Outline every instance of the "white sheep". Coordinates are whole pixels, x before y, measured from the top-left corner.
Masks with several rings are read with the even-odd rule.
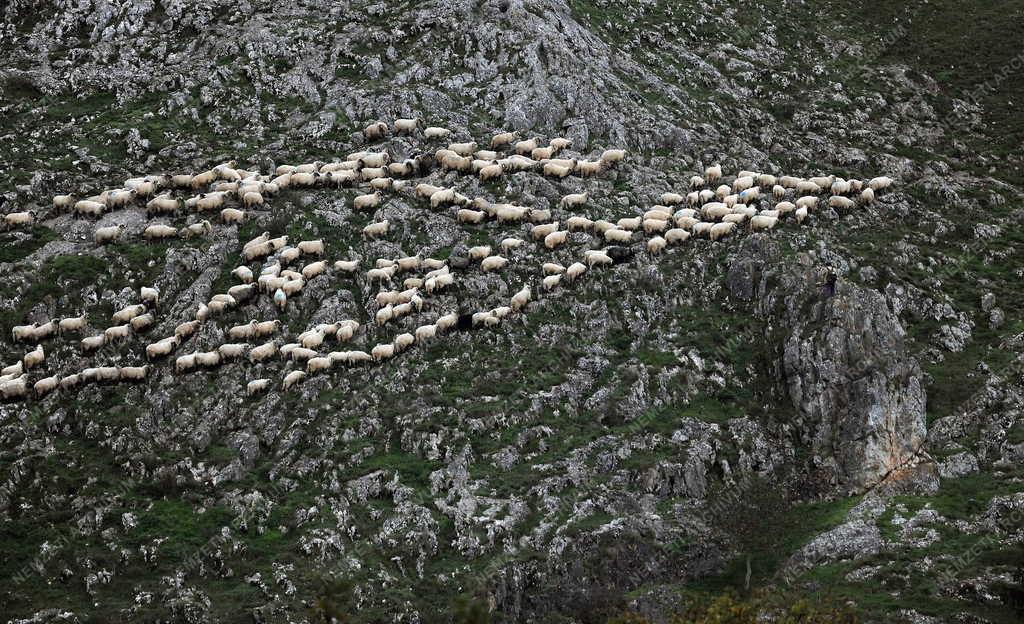
[[[588,250],[584,252],[584,258],[588,267],[601,266],[605,266],[613,264],[613,260],[606,252],[599,250]]]
[[[660,236],[655,236],[647,241],[647,249],[649,253],[654,254],[660,253],[667,245],[667,241]]]
[[[380,361],[391,358],[395,355],[395,346],[392,344],[379,344],[372,347],[371,354],[372,358],[376,361]]]
[[[184,239],[190,239],[194,237],[201,236],[208,234],[212,231],[212,224],[207,220],[203,220],[203,221],[191,224],[184,227],[179,231],[179,236]]]
[[[5,225],[9,228],[23,227],[33,224],[35,220],[35,211],[22,211],[5,214],[3,218]]]
[[[552,250],[561,245],[566,243],[568,239],[569,231],[561,231],[553,232],[544,237],[544,244],[547,249]]]
[[[197,363],[197,354],[195,353],[179,356],[175,361],[175,372],[178,373],[186,372],[196,367]]]
[[[22,360],[25,371],[42,364],[45,360],[45,352],[42,345],[38,345],[34,350],[24,355]]]
[[[139,381],[144,380],[148,377],[149,369],[148,365],[141,366],[128,366],[119,368],[119,379],[126,381]]]
[[[363,228],[362,233],[366,238],[373,239],[383,235],[387,233],[389,229],[389,220],[382,220],[384,221],[372,223]]]
[[[121,236],[125,229],[125,224],[118,224],[118,225],[103,227],[96,229],[94,233],[94,240],[96,244],[105,244],[117,241]]]
[[[415,338],[413,334],[409,333],[403,333],[396,336],[392,343],[396,353],[403,351],[415,343]]]
[[[523,245],[525,241],[521,239],[513,237],[509,237],[503,239],[500,243],[500,247],[503,252],[507,253]]]
[[[395,134],[413,134],[420,124],[420,120],[417,118],[399,118],[394,121],[394,130]]]
[[[870,204],[874,203],[875,199],[875,190],[869,187],[863,189],[860,193],[860,197],[861,201],[865,204]]]
[[[356,196],[353,201],[353,210],[363,210],[378,207],[381,203],[382,197],[379,191],[373,193]]]
[[[619,219],[616,224],[619,229],[625,230],[634,231],[640,228],[642,224],[642,217],[625,217]]]
[[[495,255],[496,256],[488,256],[481,261],[481,269],[485,272],[500,270],[507,264],[508,260],[504,257]]]
[[[720,165],[716,164],[706,168],[705,173],[705,177],[709,183],[713,183],[719,180],[722,176],[722,169]]]
[[[847,197],[839,195],[834,195],[829,198],[829,206],[833,208],[844,209],[850,209],[856,206],[854,201]]]
[[[452,313],[439,317],[435,323],[437,327],[438,331],[446,331],[455,326],[458,321],[458,314],[453,313]]]
[[[261,378],[259,379],[253,380],[247,383],[246,390],[248,396],[252,396],[264,392],[270,387],[271,379]]]
[[[698,222],[693,224],[690,230],[693,236],[701,236],[706,234],[710,234],[711,229],[716,224],[709,222]]]
[[[665,232],[664,237],[667,243],[684,243],[690,236],[690,232],[681,228],[672,228]]]
[[[166,356],[173,352],[180,342],[180,338],[173,336],[172,337],[164,338],[154,343],[147,345],[145,351],[147,359],[152,360]]]
[[[305,380],[306,376],[306,373],[302,371],[296,370],[288,373],[283,379],[282,386],[282,390],[286,391]]]
[[[348,273],[353,273],[357,271],[359,267],[359,260],[352,260],[348,261],[342,260],[338,260],[333,265],[334,269],[340,271]]]
[[[370,124],[363,129],[363,134],[366,139],[376,139],[385,136],[388,130],[387,124],[377,121]]]
[[[477,149],[477,144],[474,140],[470,142],[460,143],[453,143],[449,144],[448,149],[450,151],[461,157],[470,157]]]
[[[87,326],[88,322],[86,315],[80,315],[82,316],[65,318],[61,319],[58,324],[58,330],[60,334],[71,332],[80,332]]]
[[[28,381],[27,376],[23,375],[22,376],[12,379],[6,381],[0,382],[0,399],[9,400],[19,398],[24,398],[28,392]]]
[[[657,219],[645,219],[643,222],[643,228],[645,232],[649,234],[654,233],[660,233],[668,229],[668,224],[667,220]]]
[[[609,229],[604,232],[605,241],[619,243],[629,243],[632,239],[632,232],[625,230],[615,228],[617,229]]]
[[[426,127],[423,133],[425,139],[441,139],[449,137],[452,133],[452,131],[446,128],[440,127]]]
[[[588,230],[594,227],[594,222],[585,217],[577,216],[571,216],[566,221],[567,228],[571,231],[575,231]]]
[[[734,231],[736,224],[734,223],[723,222],[714,224],[710,229],[709,233],[709,237],[712,241],[716,241]]]
[[[765,230],[769,230],[775,227],[778,222],[779,218],[778,216],[774,216],[759,214],[751,218],[749,226],[752,231]]]
[[[543,165],[542,169],[543,175],[560,178],[565,178],[573,172],[574,167],[560,165],[552,162],[548,162]]]
[[[605,151],[600,155],[600,160],[605,163],[612,164],[620,162],[624,160],[626,153],[624,149],[610,149]]]
[[[587,269],[585,265],[579,262],[575,262],[569,266],[564,274],[570,281],[574,281],[585,273]]]
[[[516,311],[520,310],[528,304],[532,297],[532,292],[529,286],[525,286],[511,298],[511,308]]]
[[[486,216],[485,212],[462,208],[457,211],[456,216],[458,221],[464,223],[478,224],[483,222]]]
[[[44,397],[56,389],[59,384],[59,377],[55,375],[50,377],[44,378],[37,381],[33,384],[33,389],[34,395],[38,398]]]

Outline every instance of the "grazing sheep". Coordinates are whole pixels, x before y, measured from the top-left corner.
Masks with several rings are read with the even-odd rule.
[[[194,237],[201,236],[208,234],[212,231],[212,224],[207,220],[203,220],[203,221],[186,226],[179,231],[179,236],[184,239],[190,239]]]
[[[450,151],[461,157],[470,157],[477,149],[477,144],[474,140],[470,142],[462,143],[453,143],[449,144],[448,149]]]
[[[143,233],[143,237],[148,240],[157,240],[171,238],[178,236],[179,232],[177,228],[171,226],[160,224],[156,224],[146,227]]]
[[[484,221],[486,215],[484,212],[467,209],[458,209],[456,216],[458,221],[464,223],[478,224]]]
[[[783,215],[796,210],[796,205],[791,202],[785,201],[784,202],[780,202],[775,205],[775,210],[781,215]]]
[[[76,200],[72,195],[57,195],[53,197],[52,204],[53,208],[60,210],[61,209],[72,209]]]
[[[609,266],[613,264],[613,260],[606,252],[599,250],[588,250],[584,252],[584,258],[588,267],[601,266]]]
[[[669,192],[665,192],[660,197],[660,202],[665,205],[673,205],[683,203],[684,199],[682,195],[675,193]]]
[[[749,226],[752,231],[767,230],[774,228],[780,218],[778,216],[774,216],[759,214],[751,218]]]
[[[723,216],[721,220],[723,222],[729,222],[739,224],[743,223],[747,219],[748,215],[742,212],[735,212]]]
[[[529,286],[525,286],[511,298],[511,307],[514,311],[518,311],[527,305],[530,301],[532,297],[532,293]]]
[[[545,290],[549,291],[553,289],[558,286],[561,280],[562,276],[560,273],[555,275],[551,275],[545,276],[542,280],[542,284]]]
[[[121,324],[126,323],[135,317],[145,313],[147,309],[145,305],[141,304],[135,304],[127,306],[116,312],[111,317],[113,322]]]
[[[396,353],[403,351],[415,343],[415,336],[410,333],[402,333],[395,337],[392,344],[393,344]]]
[[[797,199],[795,203],[795,207],[799,208],[803,207],[809,209],[815,209],[819,201],[817,197],[813,196],[804,196]]]
[[[620,162],[625,159],[626,153],[624,149],[610,149],[605,151],[601,154],[600,161],[609,164],[614,164]]]
[[[107,342],[112,342],[127,339],[131,334],[131,326],[127,324],[122,325],[112,326],[105,329],[104,332]]]
[[[319,356],[317,357],[311,358],[306,362],[307,366],[306,371],[308,374],[312,374],[323,371],[327,371],[331,368],[332,362],[331,358],[324,356]]]
[[[175,372],[178,373],[186,372],[195,368],[197,364],[197,354],[195,353],[179,356],[175,361]]]
[[[59,377],[55,375],[50,377],[44,378],[37,381],[33,384],[33,390],[35,397],[40,398],[44,397],[56,389],[59,384]]]
[[[706,168],[705,173],[705,177],[709,183],[713,183],[718,181],[722,176],[722,169],[720,165],[716,164]]]
[[[278,353],[278,348],[276,342],[268,342],[250,349],[248,355],[250,361],[255,364],[260,363],[274,356]]]
[[[436,336],[439,327],[435,324],[430,324],[417,327],[414,333],[416,342],[418,343],[422,343],[432,339]]]
[[[102,216],[106,209],[105,203],[103,203],[91,200],[82,200],[76,202],[73,207],[76,214],[83,216],[98,217]]]
[[[781,199],[785,196],[786,192],[786,188],[780,185],[775,184],[772,188],[772,192],[773,196],[777,199]]]
[[[655,219],[645,219],[643,222],[643,228],[645,232],[649,234],[654,233],[660,233],[665,231],[668,227],[667,220]]]
[[[481,262],[481,269],[485,272],[500,270],[506,265],[508,261],[506,258],[499,256],[490,256],[485,258]]]
[[[28,383],[27,376],[23,375],[14,379],[10,379],[6,381],[0,382],[0,399],[7,400],[20,398],[24,398],[28,393]]]
[[[259,379],[253,380],[247,383],[246,392],[249,397],[266,391],[270,387],[271,379],[261,378]]]
[[[494,163],[481,167],[479,170],[479,177],[481,181],[486,181],[503,176],[504,170],[500,164]]]
[[[601,173],[608,164],[603,161],[577,161],[575,168],[575,172],[582,177],[589,177]]]
[[[193,335],[198,329],[202,321],[198,319],[184,322],[176,326],[174,335],[181,340],[185,340]]]
[[[507,146],[513,143],[518,138],[519,134],[516,130],[516,132],[506,132],[497,134],[492,137],[490,144],[491,149],[495,149]]]
[[[73,389],[82,383],[82,378],[80,374],[76,373],[63,377],[59,383],[60,390],[69,390]]]
[[[120,224],[112,226],[97,228],[94,233],[94,240],[96,244],[107,244],[117,241],[121,236],[125,229],[124,224]]]
[[[559,246],[566,243],[568,239],[569,232],[562,230],[564,231],[553,232],[544,237],[544,244],[547,249],[554,249]]]
[[[326,272],[328,266],[327,261],[319,261],[313,262],[304,266],[301,271],[302,277],[307,280],[310,280]]]
[[[574,281],[585,273],[587,269],[585,265],[579,262],[575,262],[568,267],[564,275],[568,278],[570,282]]]
[[[664,233],[664,238],[669,243],[681,243],[686,241],[690,236],[690,232],[681,228],[673,228]]]
[[[872,188],[868,187],[863,189],[860,194],[861,201],[865,204],[870,204],[874,203],[875,199],[875,192]]]
[[[560,264],[547,262],[542,265],[542,271],[547,275],[559,274],[564,272],[565,268]]]
[[[45,360],[45,353],[42,345],[38,345],[34,350],[24,355],[22,360],[24,368],[26,371],[34,367],[42,364]]]
[[[489,245],[477,246],[468,249],[467,253],[469,258],[472,260],[481,260],[492,254],[491,253],[492,249]]]
[[[148,377],[149,368],[147,364],[142,366],[135,366],[119,367],[119,379],[126,381],[139,381],[144,380]]]
[[[32,211],[25,211],[21,212],[15,212],[4,215],[3,219],[6,226],[11,229],[30,225],[35,222],[35,213]]]
[[[821,192],[821,187],[812,180],[801,180],[796,184],[795,189],[798,194],[817,194]]]
[[[709,232],[709,237],[712,241],[716,241],[734,231],[736,224],[734,223],[725,222],[712,225]]]
[[[647,249],[649,253],[654,254],[660,253],[667,245],[667,241],[660,236],[655,236],[647,241]]]
[[[632,239],[632,231],[617,229],[609,229],[604,232],[605,241],[619,243],[629,243]]]
[[[829,206],[833,208],[842,209],[850,209],[856,206],[854,201],[847,197],[839,195],[834,195],[829,198]]]
[[[18,376],[24,373],[24,365],[21,359],[17,363],[3,368],[0,372],[0,377],[10,378],[11,377]]]
[[[500,247],[503,252],[507,253],[514,249],[519,247],[523,245],[525,241],[518,238],[511,237],[503,239],[500,243]]]
[[[588,230],[594,227],[594,222],[585,217],[578,216],[568,217],[566,222],[567,228],[571,231],[583,231]]]
[[[363,228],[362,232],[365,238],[374,239],[387,233],[389,229],[389,220],[384,220],[384,221],[372,223]]]
[[[642,226],[642,217],[631,217],[629,218],[620,218],[616,224],[619,229],[634,231],[638,229]]]
[[[565,178],[573,172],[575,165],[569,166],[560,165],[553,162],[548,162],[543,165],[542,169],[543,175],[560,178]]]
[[[304,381],[306,377],[306,372],[296,370],[288,373],[283,379],[282,386],[282,390],[286,391],[295,385]]]
[[[395,346],[392,344],[379,344],[372,347],[371,354],[372,358],[376,361],[380,361],[391,358],[395,355]]]

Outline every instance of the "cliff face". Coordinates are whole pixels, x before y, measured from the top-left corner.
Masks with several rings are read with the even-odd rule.
[[[0,403],[0,519],[4,557],[0,609],[13,621],[314,621],[333,608],[365,621],[448,621],[460,597],[487,604],[498,622],[602,621],[628,608],[666,620],[683,594],[742,585],[751,554],[753,583],[793,601],[829,586],[869,621],[1012,620],[1021,582],[1013,560],[1020,540],[1021,376],[1021,168],[1014,121],[998,113],[1017,96],[1000,63],[949,67],[948,54],[1006,3],[980,3],[955,35],[944,3],[897,2],[877,11],[830,0],[774,4],[519,0],[450,3],[9,0],[0,13],[0,212],[36,210],[35,226],[0,231],[0,364],[7,366],[33,347],[12,341],[12,326],[84,314],[94,335],[146,285],[162,293],[152,328],[88,354],[73,333],[44,340],[48,359],[31,380],[95,367],[145,365],[144,347],[193,317],[197,306],[233,285],[243,243],[262,234],[326,242],[327,259],[445,258],[458,282],[405,319],[376,325],[378,284],[334,270],[310,280],[283,312],[261,294],[204,324],[175,354],[217,349],[232,326],[254,319],[282,321],[279,345],[320,324],[355,319],[363,326],[349,348],[367,350],[450,312],[466,314],[503,305],[526,284],[535,300],[493,329],[456,330],[384,364],[333,369],[285,392],[280,380],[301,363],[241,360],[191,374],[174,374],[172,361],[154,362],[144,383],[91,385],[41,398]],[[712,163],[722,163],[729,184],[738,171],[896,179],[874,204],[835,210],[822,204],[799,226],[790,214],[770,233],[737,232],[719,242],[696,238],[651,255],[640,236],[613,251],[616,263],[549,292],[540,286],[542,261],[570,264],[603,241],[581,232],[549,251],[520,223],[467,224],[402,190],[371,214],[352,209],[356,189],[285,190],[237,226],[215,222],[208,236],[147,243],[141,233],[154,222],[185,228],[205,215],[148,216],[140,205],[87,220],[50,207],[53,194],[88,196],[148,173],[199,172],[231,159],[267,174],[280,164],[338,160],[360,149],[386,150],[395,161],[443,147],[418,135],[369,140],[361,131],[372,120],[417,117],[485,147],[496,131],[573,139],[565,158],[596,159],[605,148],[626,147],[627,160],[590,179],[511,173],[494,182],[433,168],[411,181],[455,188],[463,195],[548,210],[564,225],[563,195],[588,191],[584,214],[594,220],[640,215]],[[514,236],[527,240],[503,271],[481,273],[468,249]],[[125,240],[105,247],[92,243],[96,227],[121,224]],[[360,233],[368,222],[390,222],[389,235],[373,241]],[[271,378],[270,391],[249,397],[246,381]],[[984,44],[1005,51],[1009,35]],[[893,603],[871,599],[883,585]],[[996,87],[970,98],[978,83]]]

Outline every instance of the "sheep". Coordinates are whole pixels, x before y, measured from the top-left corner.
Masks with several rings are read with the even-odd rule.
[[[364,236],[369,239],[373,239],[383,235],[389,230],[389,220],[382,220],[384,221],[372,223],[363,228],[362,232]]]
[[[52,319],[44,323],[35,325],[32,331],[32,338],[36,343],[51,336],[59,333],[59,319]]]
[[[863,189],[860,194],[860,200],[865,204],[870,204],[874,203],[875,199],[875,190],[869,187]]]
[[[850,182],[847,181],[841,178],[837,178],[832,184],[830,188],[831,195],[841,195],[849,193],[852,189]]]
[[[796,184],[795,189],[798,194],[817,194],[821,192],[821,187],[812,180],[801,180]]]
[[[665,192],[660,197],[660,203],[667,205],[673,205],[683,203],[684,199],[682,195],[675,193],[669,192]]]
[[[392,343],[395,349],[395,353],[403,351],[415,343],[415,336],[410,333],[403,333],[396,336]]]
[[[21,212],[7,213],[3,218],[5,224],[12,229],[17,227],[21,227],[33,224],[35,220],[35,211],[23,211]]]
[[[795,207],[799,208],[803,207],[809,209],[815,209],[819,201],[817,197],[813,196],[804,196],[797,199],[795,203]]]
[[[261,378],[259,379],[253,380],[247,383],[246,388],[246,392],[248,396],[252,396],[264,392],[270,387],[271,379]]]
[[[545,290],[549,291],[553,289],[558,286],[561,280],[562,276],[560,273],[555,275],[551,275],[545,276],[542,280],[542,284]]]
[[[372,358],[376,361],[381,361],[393,357],[395,353],[395,346],[392,344],[379,344],[372,347],[371,354]]]
[[[561,245],[567,243],[569,232],[563,230],[562,231],[553,232],[544,237],[544,244],[546,248],[552,250]]]
[[[667,241],[660,236],[655,236],[647,241],[647,249],[649,253],[654,254],[660,253],[667,245]]]
[[[52,200],[52,204],[53,208],[58,210],[65,209],[72,209],[76,200],[72,195],[55,195]]]
[[[735,229],[736,225],[735,223],[723,222],[725,223],[716,223],[710,228],[709,237],[712,241],[716,241],[729,234]]]
[[[366,139],[375,139],[384,137],[388,130],[388,125],[379,121],[377,121],[370,124],[363,129],[363,134]]]
[[[153,314],[149,313],[132,318],[129,324],[134,332],[141,332],[150,327],[155,323],[155,318]]]
[[[527,140],[519,141],[514,144],[514,152],[518,155],[526,155],[531,153],[540,146],[537,138]],[[492,148],[494,146],[492,140]]]
[[[767,230],[773,229],[778,222],[779,218],[778,216],[774,216],[762,214],[758,214],[751,218],[749,226],[752,231]]]
[[[530,151],[530,157],[534,160],[542,161],[551,159],[555,154],[557,150],[554,148],[549,146],[547,147],[538,147]]]
[[[599,250],[587,250],[584,254],[584,258],[588,267],[592,268],[595,266],[605,266],[613,264],[613,260],[606,252]]]
[[[753,203],[758,201],[761,197],[759,188],[755,187],[754,188],[746,189],[739,193],[738,200],[744,203]]]
[[[133,305],[129,305],[114,313],[111,318],[113,322],[121,324],[126,323],[135,317],[145,313],[147,308],[142,304],[135,304]]]
[[[723,222],[727,222],[739,224],[743,223],[747,218],[747,214],[743,213],[735,213],[735,212],[723,216],[721,220]]]
[[[772,188],[772,192],[773,196],[777,199],[781,199],[785,196],[786,192],[786,188],[780,185],[775,184]]]
[[[666,221],[673,217],[667,206],[656,205],[652,209],[645,212],[642,216],[644,220],[652,219],[657,220],[662,220]],[[684,211],[689,209],[680,209]]]
[[[117,241],[121,236],[125,229],[124,223],[112,226],[97,228],[94,233],[94,240],[96,244],[107,244]]]
[[[141,366],[135,366],[119,367],[119,379],[126,381],[140,381],[146,379],[148,375],[149,369],[148,365]]]
[[[671,244],[674,243],[681,243],[686,241],[690,236],[690,232],[681,228],[672,228],[665,232],[664,237],[667,243]]]
[[[589,198],[589,194],[585,192],[583,193],[578,193],[565,195],[560,202],[560,206],[564,208],[572,208],[584,206],[587,202]]]
[[[69,332],[81,332],[87,325],[88,321],[86,315],[80,315],[82,316],[65,318],[61,319],[58,324],[58,330],[61,334]]]
[[[732,191],[735,193],[749,189],[754,186],[754,179],[750,176],[742,176],[735,179],[732,186]]]
[[[367,280],[371,282],[375,281],[390,282],[391,278],[394,274],[393,270],[377,268],[367,270],[366,275]]]
[[[454,284],[454,276],[450,274],[444,274],[428,278],[425,282],[424,287],[427,292],[431,293],[437,290],[441,290]]]
[[[603,152],[600,157],[600,161],[609,164],[614,164],[620,162],[625,159],[626,153],[624,149],[610,149]]]
[[[880,191],[884,191],[891,186],[894,179],[886,175],[881,175],[878,177],[873,177],[867,181],[867,188],[876,193]]]
[[[197,363],[197,354],[195,353],[179,356],[175,361],[175,373],[181,373],[186,372],[196,367]]]
[[[657,219],[645,219],[643,222],[643,228],[645,232],[649,234],[657,232],[660,233],[665,231],[668,227],[667,220]]]
[[[147,215],[159,214],[174,214],[180,207],[180,201],[167,194],[155,197],[146,204]]]
[[[99,217],[103,214],[106,209],[105,203],[89,200],[82,200],[75,203],[73,207],[76,214],[84,216]]]
[[[575,262],[568,267],[564,275],[568,278],[570,282],[574,281],[585,273],[587,269],[585,265],[579,262]]]
[[[413,134],[420,124],[420,120],[417,118],[400,118],[395,120],[393,126],[395,134]]]
[[[447,149],[459,156],[464,157],[470,157],[477,149],[477,144],[474,140],[470,142],[462,143],[450,143]]]
[[[829,206],[833,208],[844,209],[851,209],[856,205],[854,201],[847,197],[839,195],[834,195],[829,198]]]
[[[607,242],[628,243],[632,241],[632,231],[615,228],[613,229],[609,229],[604,232],[604,237]]]
[[[542,271],[547,275],[559,274],[565,272],[565,267],[557,263],[548,262],[542,265]]]
[[[250,362],[256,364],[272,357],[278,353],[278,349],[276,343],[272,342],[268,342],[250,349],[248,355]]]
[[[594,222],[585,217],[577,216],[567,218],[566,224],[569,231],[581,231],[588,230],[594,227]]]
[[[177,346],[180,342],[180,338],[176,336],[162,339],[154,343],[147,345],[145,351],[147,359],[152,360],[169,355]]]
[[[19,359],[19,361],[12,365],[3,368],[0,372],[0,378],[9,378],[21,375],[25,372],[23,361]]]
[[[705,169],[705,177],[709,183],[713,183],[719,180],[722,176],[722,169],[720,165],[717,164],[710,166]]]
[[[511,298],[511,307],[513,311],[518,311],[525,307],[529,303],[532,298],[532,293],[529,286],[525,286]]]
[[[298,384],[304,381],[306,377],[306,372],[297,370],[288,373],[283,379],[282,386],[282,390],[286,391]]]
[[[472,326],[487,325],[494,326],[501,320],[490,311],[478,312],[472,314],[471,321]]]
[[[705,219],[719,219],[725,215],[730,213],[733,210],[721,202],[711,202],[701,207],[701,213]]]
[[[709,222],[698,222],[693,224],[690,231],[693,236],[700,236],[706,234],[710,234],[711,228],[716,224]]]
[[[86,337],[80,340],[80,346],[84,352],[89,352],[96,351],[104,346],[107,341],[107,337],[104,332],[98,335]]]
[[[497,219],[499,223],[521,221],[532,211],[529,208],[504,204],[495,204],[494,208]]]
[[[492,254],[491,253],[492,249],[489,245],[483,245],[479,246],[475,246],[467,250],[468,257],[472,260],[481,260]]]
[[[503,239],[500,243],[500,247],[503,252],[507,253],[523,245],[526,242],[521,239],[513,237],[509,237]]]
[[[559,178],[565,178],[573,172],[574,166],[566,166],[557,164],[552,162],[549,162],[543,165],[542,171],[544,175]]]
[[[77,373],[65,376],[59,380],[59,388],[62,390],[71,390],[78,386],[82,383],[82,376]]]
[[[185,340],[193,335],[198,329],[202,321],[199,319],[183,322],[176,326],[174,333],[175,336],[181,340]]]
[[[24,355],[22,359],[24,370],[28,370],[43,363],[45,359],[45,352],[42,345],[38,345],[34,350]]]
[[[828,176],[818,176],[810,178],[808,181],[815,184],[822,190],[830,188],[834,182],[836,178],[833,174]]]
[[[456,216],[458,221],[464,223],[478,224],[484,221],[486,215],[484,212],[467,209],[458,209]]]
[[[485,272],[500,270],[507,264],[508,260],[501,256],[488,256],[481,261],[481,269]]]
[[[352,273],[358,270],[359,266],[359,261],[357,260],[343,261],[345,260],[337,260],[333,265],[334,269],[340,271],[348,273]]]
[[[365,194],[356,196],[353,201],[353,210],[364,210],[378,207],[381,203],[382,197],[379,191],[369,194]]]
[[[131,327],[128,323],[123,325],[117,325],[106,328],[103,333],[106,338],[107,342],[112,342],[127,339],[131,334]]]
[[[441,139],[449,137],[452,133],[452,131],[446,128],[440,127],[428,127],[424,129],[423,136],[427,139]]]
[[[180,237],[187,240],[191,238],[208,234],[212,231],[212,225],[208,220],[206,220],[183,227],[179,232]]]
[[[590,161],[585,160],[581,161],[577,161],[574,170],[576,173],[582,177],[589,177],[601,173],[608,164],[603,161]]]
[[[302,268],[301,273],[304,279],[309,280],[326,272],[328,266],[327,261],[322,260],[307,264]]]
[[[23,398],[28,394],[27,378],[24,374],[22,376],[12,379],[0,383],[0,399],[7,400],[19,398]]]
[[[209,368],[213,368],[221,365],[223,359],[219,351],[208,351],[204,352],[199,352],[195,353],[195,362],[197,366]]]
[[[326,371],[330,369],[333,361],[328,357],[324,356],[317,356],[319,357],[310,358],[306,363],[306,371],[308,374],[312,374],[323,371]]]
[[[14,326],[11,331],[12,339],[15,342],[28,342],[34,340],[36,324],[30,325],[22,325]]]
[[[620,218],[616,224],[619,229],[625,230],[634,231],[640,228],[642,224],[642,217],[631,217],[629,218]]]
[[[775,205],[775,210],[781,215],[783,215],[796,210],[796,206],[792,202],[784,201],[785,202],[780,202]]]

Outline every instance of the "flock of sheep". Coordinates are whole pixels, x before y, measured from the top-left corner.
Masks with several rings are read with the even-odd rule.
[[[13,341],[37,345],[17,362],[0,370],[0,399],[41,398],[56,390],[71,391],[86,383],[144,381],[153,365],[174,355],[174,370],[180,375],[245,358],[256,365],[278,357],[302,366],[283,375],[283,390],[336,366],[380,362],[459,327],[492,327],[527,307],[534,297],[580,279],[588,271],[617,262],[641,233],[650,255],[698,236],[717,241],[743,227],[768,231],[789,218],[799,224],[824,201],[839,209],[870,203],[893,182],[885,176],[865,181],[826,176],[804,179],[741,170],[727,185],[717,164],[690,178],[687,195],[666,191],[647,211],[612,222],[582,215],[591,197],[586,193],[564,195],[558,209],[573,215],[556,220],[550,210],[467,197],[454,189],[410,181],[438,168],[490,180],[517,172],[535,172],[555,178],[596,176],[624,160],[624,150],[606,150],[596,159],[558,158],[573,142],[559,137],[542,146],[537,138],[521,140],[517,132],[495,134],[486,150],[474,142],[450,143],[446,148],[394,162],[387,150],[355,152],[341,162],[280,165],[271,176],[241,169],[232,161],[197,174],[157,175],[127,180],[124,185],[81,200],[66,194],[53,197],[53,208],[88,218],[143,205],[149,217],[195,212],[195,222],[180,228],[153,222],[141,232],[145,239],[204,236],[214,229],[207,215],[214,212],[224,224],[240,224],[249,218],[248,210],[265,207],[282,189],[328,187],[362,189],[351,204],[355,211],[377,211],[389,193],[408,192],[435,210],[448,209],[459,223],[479,224],[489,220],[521,225],[535,243],[551,251],[570,243],[570,233],[581,232],[609,247],[585,250],[568,267],[555,262],[542,263],[540,290],[524,284],[505,305],[468,314],[448,312],[367,350],[345,350],[366,329],[353,319],[315,325],[283,345],[273,338],[283,332],[280,320],[252,320],[226,329],[227,342],[211,350],[177,354],[203,324],[256,297],[267,296],[283,312],[309,281],[328,273],[350,277],[362,271],[367,283],[379,285],[373,322],[381,327],[431,307],[430,297],[457,284],[449,261],[419,256],[377,259],[371,267],[350,259],[328,260],[329,240],[304,240],[290,246],[288,236],[272,237],[266,232],[241,246],[243,264],[231,271],[238,283],[199,306],[193,318],[178,324],[173,334],[145,346],[146,366],[96,366],[66,375],[55,374],[30,382],[28,373],[45,365],[46,353],[41,342],[60,334],[85,332],[90,327],[85,315],[12,328]],[[80,339],[80,349],[87,354],[146,331],[156,323],[160,295],[154,288],[142,287],[138,302],[113,313],[110,327]],[[485,272],[503,270],[514,250],[530,243],[522,238],[508,237],[495,244],[470,247],[467,257]],[[368,140],[382,139],[388,134],[421,134],[427,140],[448,140],[452,131],[437,127],[420,128],[419,119],[398,119],[392,126],[376,121],[362,131]],[[126,230],[121,225],[96,228],[93,240],[99,245],[119,240]],[[31,211],[9,213],[2,218],[9,229],[33,224],[37,216]],[[389,221],[374,220],[361,231],[368,240],[388,235]],[[264,392],[273,384],[267,377],[247,382],[248,394]],[[193,193],[191,197],[175,197],[181,189]]]

